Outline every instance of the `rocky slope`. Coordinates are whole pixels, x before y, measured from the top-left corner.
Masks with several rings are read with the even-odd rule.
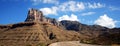
[[[85,43],[98,44],[120,44],[120,28],[115,28],[111,29],[97,25],[88,25],[82,24],[76,21],[71,21],[65,20],[60,22],[66,30],[73,30],[80,33],[82,36],[80,36],[81,38],[81,42]]]
[[[28,44],[32,45],[36,45],[40,43],[46,43],[46,44],[54,42],[62,41],[66,41],[79,40],[80,38],[80,37],[79,33],[73,31],[69,31],[63,30],[59,28],[58,27],[48,23],[44,23],[30,22],[23,22],[25,23],[20,23],[8,25],[0,26],[0,45],[2,45],[9,46],[7,45],[15,46],[21,45],[20,46],[30,45]]]

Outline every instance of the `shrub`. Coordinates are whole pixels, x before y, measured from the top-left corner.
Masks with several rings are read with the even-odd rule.
[[[47,46],[47,44],[43,43],[39,43],[39,44],[35,46]]]

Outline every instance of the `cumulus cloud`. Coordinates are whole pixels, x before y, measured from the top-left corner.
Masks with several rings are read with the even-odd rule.
[[[36,5],[40,3],[46,3],[57,4],[59,3],[58,0],[30,0],[32,1],[34,5]]]
[[[83,16],[92,15],[96,13],[94,12],[86,12],[88,13],[84,13],[80,14]]]
[[[66,20],[75,21],[79,21],[76,15],[72,14],[70,15],[72,16],[64,15],[58,18],[58,21]]]
[[[41,8],[40,11],[41,11],[45,14],[43,15],[48,15],[52,14],[53,15],[57,15],[57,7],[53,7],[51,8],[45,7],[47,8]]]
[[[110,28],[114,28],[115,26],[116,21],[115,21],[111,18],[106,15],[108,14],[104,14],[104,15],[99,17],[94,23],[98,25],[99,25]]]
[[[93,3],[88,3],[88,7],[93,9],[97,8],[101,8],[106,6],[104,5],[106,4],[96,3],[91,4]]]

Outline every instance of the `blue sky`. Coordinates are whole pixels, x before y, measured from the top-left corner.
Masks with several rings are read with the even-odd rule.
[[[104,26],[109,28],[120,27],[120,5],[119,7],[120,1],[118,0],[0,0],[0,24],[9,24],[13,23],[11,24],[15,23],[24,22],[25,18],[26,19],[28,11],[31,8],[35,8],[39,10],[43,11],[44,15],[48,17],[55,18],[59,21],[64,20],[79,21],[80,23],[89,24],[87,25],[92,25],[94,24]]]

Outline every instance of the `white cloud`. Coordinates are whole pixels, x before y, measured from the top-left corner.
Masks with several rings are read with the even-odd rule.
[[[93,9],[97,8],[101,8],[106,6],[104,5],[106,4],[96,3],[91,4],[93,3],[88,3],[88,7]]]
[[[85,7],[83,3],[81,2],[69,1],[70,2],[66,2],[59,4],[61,5],[51,7],[51,8],[48,7],[44,8],[40,8],[41,12],[42,10],[44,14],[47,15],[51,14],[55,15],[59,13],[56,12],[61,11],[63,12],[68,11],[73,11],[71,12],[79,11],[85,9]]]
[[[59,3],[58,0],[43,0],[43,3],[53,3],[58,4]]]
[[[70,15],[72,16],[64,15],[58,18],[58,21],[66,20],[75,21],[79,21],[76,15],[72,14]]]
[[[72,11],[73,12],[83,10],[85,9],[85,6],[83,2],[70,1],[62,3],[60,6],[58,6],[61,10],[62,11]]]
[[[99,25],[110,28],[114,28],[115,26],[116,21],[113,20],[113,19],[109,17],[105,14],[104,15],[99,17],[94,23],[98,25]]]
[[[54,4],[58,4],[59,3],[58,0],[30,0],[32,1],[34,5],[36,5],[40,3],[47,3]]]
[[[41,11],[45,14],[43,15],[48,15],[52,14],[53,15],[57,15],[57,9],[59,8],[55,7],[51,7],[53,8],[41,8],[40,11]]]
[[[119,8],[111,6],[108,7],[108,8],[113,11],[116,10],[120,10]]]
[[[36,5],[40,3],[42,1],[40,0],[32,0],[30,1],[34,4],[32,5]]]
[[[84,3],[80,2],[78,2],[77,5],[78,9],[82,9],[80,10],[85,9],[85,7]]]
[[[43,8],[39,9],[44,12],[42,13],[45,13],[45,15],[53,14],[54,15],[59,14],[56,12],[79,12],[87,9],[84,9],[89,7],[92,8],[100,8],[104,6],[100,3],[94,3],[94,4],[82,2],[72,1],[73,0],[65,2],[64,2],[57,5],[50,7]],[[88,13],[83,13],[83,16],[88,15],[96,14],[94,12],[90,12]],[[38,0],[33,0],[36,2],[42,1],[40,0],[36,1]],[[46,1],[45,0],[45,2],[46,2]]]
[[[86,12],[88,13],[84,13],[80,14],[83,16],[92,15],[96,13],[94,12]]]

